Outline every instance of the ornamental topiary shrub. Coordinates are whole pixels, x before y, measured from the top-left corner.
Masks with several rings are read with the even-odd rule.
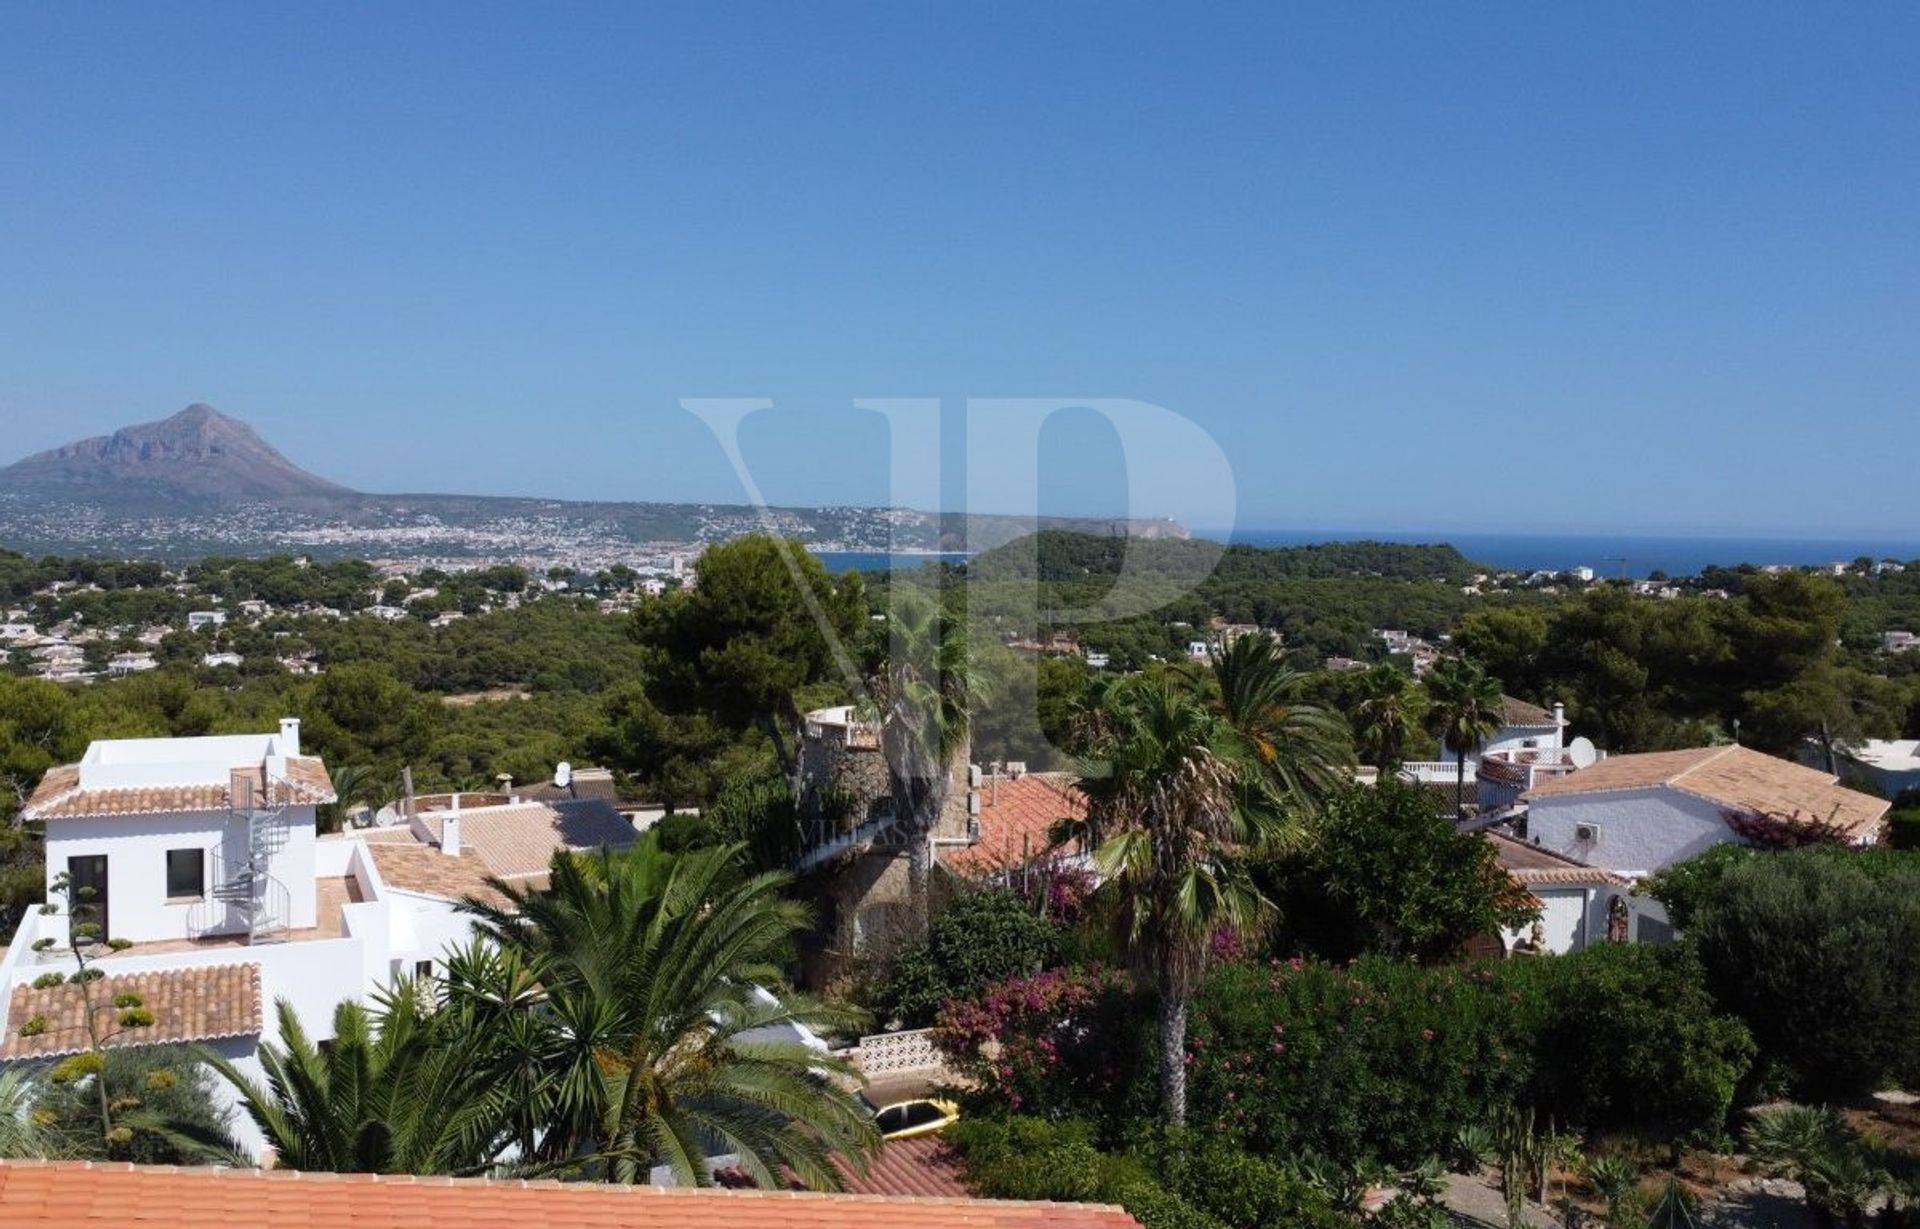
[[[55,972],[48,972],[36,977],[32,984],[35,988],[43,989],[62,984],[66,981],[65,975]]]

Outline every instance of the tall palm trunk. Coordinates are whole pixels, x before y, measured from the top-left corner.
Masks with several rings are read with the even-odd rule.
[[[1188,1012],[1187,1000],[1171,988],[1163,986],[1158,1011],[1158,1024],[1160,1048],[1160,1080],[1164,1121],[1171,1127],[1184,1127],[1187,1105],[1187,1075],[1185,1061],[1185,1042]]]
[[[1459,810],[1464,804],[1464,771],[1465,749],[1456,751],[1457,762],[1456,781],[1456,819]]]

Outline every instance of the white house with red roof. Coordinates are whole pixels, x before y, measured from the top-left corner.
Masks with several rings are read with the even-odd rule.
[[[401,974],[426,972],[474,932],[459,903],[467,897],[501,900],[490,880],[539,887],[555,852],[632,844],[635,829],[604,798],[531,803],[509,796],[429,800],[392,827],[320,836],[315,811],[336,797],[324,762],[301,751],[298,720],[285,719],[272,734],[95,741],[79,763],[49,770],[22,810],[22,819],[45,828],[47,906],[27,912],[0,961],[0,1064],[45,1062],[89,1048],[90,1040],[78,987],[58,980],[74,972],[68,902],[54,890],[58,875],[89,888],[102,930],[89,956],[101,974],[96,1006],[123,992],[139,994],[153,1023],[120,1031],[110,1045],[206,1042],[255,1075],[259,1045],[279,1041],[274,1002],[287,1000],[310,1037],[330,1038],[334,1008],[343,1000],[367,1000]],[[244,1143],[259,1146],[250,1121],[235,1118]]]
[[[1802,828],[1855,844],[1873,844],[1890,803],[1841,785],[1834,775],[1735,745],[1614,756],[1536,786],[1525,794],[1527,838],[1545,850],[1635,879],[1728,842],[1750,843],[1766,827]]]

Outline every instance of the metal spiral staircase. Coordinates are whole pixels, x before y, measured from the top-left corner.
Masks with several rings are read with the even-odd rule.
[[[291,900],[287,886],[271,873],[274,858],[289,842],[288,803],[292,791],[288,784],[269,775],[236,772],[230,780],[230,813],[247,821],[247,860],[221,877],[211,893],[215,900],[242,907],[246,917],[249,945],[284,940],[290,928]]]

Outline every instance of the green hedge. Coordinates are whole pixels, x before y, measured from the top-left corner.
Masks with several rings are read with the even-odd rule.
[[[1294,1229],[1349,1229],[1350,1221],[1335,1210],[1324,1195],[1281,1168],[1226,1145],[1185,1136],[1143,1143],[1124,1153],[1104,1153],[1094,1148],[1092,1126],[1082,1122],[1053,1122],[1019,1116],[962,1120],[949,1134],[963,1156],[969,1185],[977,1194],[995,1197],[1120,1204],[1148,1229],[1264,1229],[1271,1225]]]
[[[1210,978],[1195,1002],[1189,1035],[1190,1121],[1264,1157],[1289,1157],[1312,1150],[1347,1168],[1375,1161],[1403,1169],[1447,1154],[1461,1125],[1482,1121],[1493,1106],[1511,1100],[1565,1126],[1624,1131],[1659,1140],[1722,1132],[1737,1084],[1751,1065],[1755,1045],[1740,1022],[1716,1011],[1700,965],[1685,948],[1600,945],[1572,955],[1439,969],[1371,957],[1344,968],[1299,962],[1227,966]]]

